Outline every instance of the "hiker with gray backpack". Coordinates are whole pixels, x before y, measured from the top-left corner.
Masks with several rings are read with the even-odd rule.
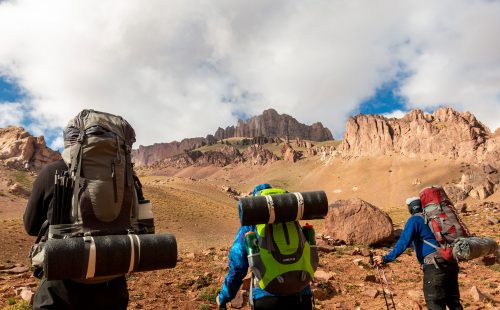
[[[318,265],[318,255],[315,243],[315,235],[312,226],[307,224],[302,227],[298,221],[302,219],[323,219],[329,209],[326,195],[323,191],[298,193],[288,193],[285,189],[273,188],[268,184],[260,184],[254,188],[252,197],[241,198],[238,207],[241,225],[229,254],[229,270],[221,290],[216,299],[220,309],[225,309],[227,304],[235,297],[249,268],[253,271],[250,283],[249,302],[253,310],[264,309],[313,309],[312,293],[309,284]]]
[[[31,235],[38,235],[36,242],[32,247],[29,255],[35,276],[42,279],[33,301],[33,309],[127,309],[128,293],[125,274],[135,271],[144,271],[174,267],[177,260],[177,248],[175,237],[169,234],[155,235],[150,203],[143,196],[140,182],[134,172],[131,157],[132,144],[135,140],[135,132],[128,122],[119,116],[92,110],[82,110],[64,129],[64,149],[62,159],[45,167],[34,182],[33,189],[24,216],[25,229]]]
[[[407,198],[406,204],[411,215],[407,222],[399,239],[391,252],[384,256],[374,256],[374,262],[377,266],[394,261],[402,253],[412,244],[423,271],[423,288],[426,305],[429,310],[461,309],[458,275],[459,270],[458,261],[471,259],[494,253],[497,249],[496,241],[490,238],[471,236],[470,232],[460,218],[457,211],[442,188],[437,186],[423,188],[418,197]]]

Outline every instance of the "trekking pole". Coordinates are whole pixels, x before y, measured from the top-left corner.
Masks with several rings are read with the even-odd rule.
[[[373,253],[370,253],[369,257],[370,259],[369,261],[371,266],[376,268],[377,274],[379,278],[380,283],[382,287],[382,289],[383,295],[387,310],[390,310],[390,307],[388,303],[387,298],[385,291],[384,285],[382,279],[378,265],[375,264],[373,260]]]
[[[389,286],[389,284],[386,277],[384,270],[382,269],[381,271],[383,278],[384,281],[386,286],[387,286],[389,293],[390,298],[394,309],[396,309],[395,303],[393,297],[392,291]]]

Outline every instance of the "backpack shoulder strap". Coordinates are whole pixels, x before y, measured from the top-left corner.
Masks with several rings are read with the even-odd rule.
[[[48,230],[49,224],[48,219],[46,219],[43,223],[40,229],[36,239],[35,242],[35,244],[38,244],[41,240],[42,242],[42,238],[45,237]]]
[[[437,246],[426,240],[422,239],[421,238],[422,242],[423,242],[428,245],[436,249],[440,249],[441,248]]]

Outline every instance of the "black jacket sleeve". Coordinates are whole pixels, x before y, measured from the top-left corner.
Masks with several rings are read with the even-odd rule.
[[[33,186],[23,218],[24,226],[26,231],[29,235],[36,236],[39,232],[42,225],[45,220],[50,217],[50,213],[51,211],[49,207],[53,197],[54,183],[54,178],[56,170],[62,171],[63,170],[67,170],[67,167],[63,160],[59,160],[44,167],[40,172],[33,184]]]

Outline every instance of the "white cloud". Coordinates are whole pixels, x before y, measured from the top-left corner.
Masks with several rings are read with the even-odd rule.
[[[387,113],[381,114],[387,118],[401,118],[409,111],[394,110],[396,111],[389,112],[391,113]]]
[[[2,128],[6,127],[10,125],[20,125],[22,121],[23,117],[23,112],[21,111],[21,107],[22,107],[20,103],[4,103],[0,102],[0,128]]]
[[[344,130],[345,119],[357,109],[360,101],[373,95],[377,87],[396,78],[403,68],[412,74],[401,83],[401,95],[407,97],[409,106],[426,108],[444,104],[471,111],[492,128],[500,126],[500,43],[497,39],[500,33],[500,3],[487,1],[340,1],[199,1],[79,0],[22,0],[0,2],[0,73],[15,79],[30,96],[24,106],[38,120],[34,126],[46,131],[61,127],[84,107],[92,108],[122,115],[136,128],[139,145],[213,133],[218,126],[233,125],[241,113],[255,115],[270,107],[306,123],[321,121],[338,135]]]

